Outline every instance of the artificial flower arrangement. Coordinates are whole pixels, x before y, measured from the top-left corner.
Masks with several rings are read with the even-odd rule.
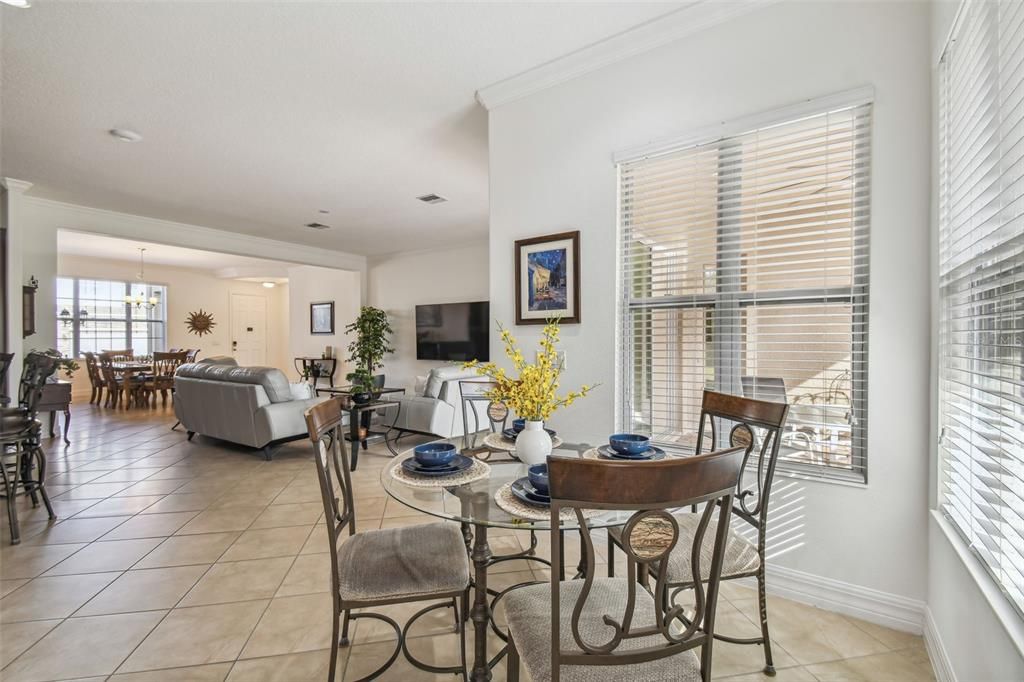
[[[526,361],[516,339],[499,322],[498,327],[505,349],[505,354],[511,361],[518,376],[509,376],[505,369],[492,362],[484,363],[474,360],[463,364],[467,368],[474,368],[479,375],[489,377],[494,383],[494,387],[483,393],[490,400],[503,403],[521,417],[529,421],[544,422],[559,408],[569,406],[576,400],[589,394],[596,386],[584,385],[578,390],[559,395],[559,381],[563,368],[556,349],[560,332],[558,319],[548,320],[542,332],[536,361],[532,364]]]

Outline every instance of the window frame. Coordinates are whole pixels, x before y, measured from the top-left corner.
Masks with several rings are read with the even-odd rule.
[[[869,473],[867,412],[868,406],[868,321],[870,309],[870,214],[871,178],[868,172],[862,197],[854,198],[850,213],[855,213],[863,200],[866,211],[866,225],[861,229],[854,223],[851,227],[853,258],[864,262],[863,283],[854,272],[850,284],[836,287],[750,291],[728,287],[729,282],[716,276],[716,292],[642,298],[631,298],[632,273],[636,267],[624,255],[624,232],[630,228],[622,203],[622,165],[646,158],[684,150],[688,148],[723,145],[755,129],[780,125],[839,110],[875,104],[873,87],[864,87],[712,126],[684,137],[661,140],[615,155],[617,204],[617,264],[619,300],[616,358],[618,386],[616,392],[616,430],[628,429],[634,422],[634,403],[638,357],[633,316],[642,311],[704,309],[713,321],[707,323],[705,369],[710,357],[714,370],[716,389],[739,394],[745,329],[738,315],[730,316],[731,333],[714,332],[714,312],[726,306],[741,310],[755,306],[848,304],[851,308],[851,451],[852,468],[797,462],[779,456],[776,472],[783,474],[847,485],[867,486]],[[715,236],[720,241],[730,228],[727,206],[723,211],[721,178],[716,183],[719,195]],[[867,149],[855,150],[855,161],[865,157],[870,171],[872,139],[870,135],[866,141]],[[716,270],[737,273],[740,269],[723,265],[721,251],[716,251]],[[726,258],[741,258],[738,253],[725,252]],[[719,379],[729,376],[729,385],[722,385]],[[720,148],[719,159],[728,154],[728,147],[723,155]]]
[[[70,319],[59,315],[60,307],[58,304],[55,319],[58,325],[70,321],[72,337],[72,358],[82,359],[81,340],[82,323],[105,323],[123,324],[125,328],[126,348],[133,348],[133,324],[141,322],[150,325],[158,325],[162,332],[159,337],[146,337],[156,340],[149,352],[166,350],[167,344],[167,301],[168,285],[154,282],[141,282],[137,280],[105,279],[92,277],[64,276],[58,275],[58,280],[70,280],[72,284],[72,305]],[[158,296],[159,302],[156,307],[160,312],[160,319],[138,319],[132,317],[133,304],[124,302],[124,317],[81,317],[80,313],[82,309],[80,287],[82,281],[97,282],[124,285],[126,293],[130,295],[133,286],[147,288],[158,288],[163,292]],[[55,297],[54,301],[67,297]],[[59,326],[57,336],[59,341],[60,332]]]

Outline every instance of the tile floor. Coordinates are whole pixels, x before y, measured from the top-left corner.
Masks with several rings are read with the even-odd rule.
[[[123,682],[180,681],[212,682],[324,680],[330,634],[329,562],[315,467],[303,441],[282,448],[270,463],[252,451],[198,438],[190,444],[182,431],[169,431],[174,419],[166,409],[119,411],[77,405],[73,412],[70,448],[49,440],[49,490],[60,520],[50,525],[42,508],[21,507],[22,544],[11,547],[5,522],[0,543],[0,679],[9,682],[76,680]],[[921,638],[779,598],[769,600],[778,682],[831,681],[911,682],[934,679]],[[382,447],[361,458],[354,480],[360,529],[416,524],[432,520],[385,497],[378,483],[386,452]],[[391,655],[391,634],[377,622],[355,621],[352,646],[342,651],[338,680],[356,680]],[[439,611],[436,618],[423,618],[409,646],[417,656],[446,665],[456,662],[458,647],[447,613]],[[715,643],[714,678],[736,682],[764,681],[760,647]],[[729,586],[720,605],[719,626],[741,636],[755,633],[756,602],[750,589]],[[548,576],[520,561],[500,564],[491,580],[496,588]],[[418,671],[399,660],[384,680],[457,679]],[[518,551],[525,538],[513,531],[494,532],[495,552]],[[394,606],[386,610],[401,621],[412,610]],[[499,666],[494,679],[505,679]]]

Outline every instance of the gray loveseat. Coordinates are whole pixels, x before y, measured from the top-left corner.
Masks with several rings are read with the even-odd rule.
[[[239,367],[233,358],[222,357],[181,365],[174,376],[174,412],[188,432],[189,441],[196,433],[264,450],[265,459],[271,459],[274,445],[303,437],[307,434],[304,413],[310,407],[329,398],[314,397],[308,384],[290,384],[284,374],[276,368],[254,367]]]

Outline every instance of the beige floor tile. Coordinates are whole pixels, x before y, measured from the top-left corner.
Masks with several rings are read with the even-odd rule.
[[[227,678],[227,682],[322,682],[327,679],[329,667],[329,650],[321,650],[280,656],[243,660],[236,662]],[[339,681],[343,679],[345,661],[347,657],[347,649],[340,649],[335,680]]]
[[[123,468],[104,474],[92,480],[93,483],[124,482],[134,483],[145,479],[161,470],[160,468],[148,468],[134,467],[132,468]]]
[[[273,597],[293,562],[293,557],[283,557],[214,564],[182,600],[181,607],[269,598]]]
[[[102,537],[103,541],[160,537],[168,537],[172,535],[186,523],[198,514],[198,512],[178,512],[176,513],[138,515],[125,522]]]
[[[191,565],[186,566],[126,571],[76,612],[75,616],[100,615],[138,611],[168,609],[175,607],[184,595],[189,591],[208,569],[209,565]]]
[[[86,546],[85,544],[62,544],[56,545],[27,546],[23,545],[13,546],[5,545],[0,551],[0,575],[3,579],[32,578],[52,567]]]
[[[245,531],[260,514],[263,508],[259,507],[240,507],[236,508],[202,511],[176,533],[180,535],[234,531]]]
[[[209,564],[217,561],[224,552],[239,536],[239,532],[228,532],[181,536],[173,536],[165,540],[154,550],[133,567],[137,569],[188,565],[193,564]]]
[[[4,667],[29,648],[61,622],[59,618],[54,620],[40,620],[18,623],[5,623],[2,628],[2,636],[0,636],[0,668]]]
[[[208,508],[216,496],[204,493],[174,493],[168,495],[142,511],[141,514],[166,513],[192,511],[202,511]]]
[[[806,668],[800,667],[778,669],[775,677],[769,677],[760,672],[747,674],[724,678],[714,677],[714,681],[720,679],[725,682],[817,682],[817,678],[812,675]]]
[[[923,647],[914,647],[897,651],[807,666],[808,671],[820,682],[933,682],[935,678],[927,655]]]
[[[85,499],[103,499],[115,494],[128,487],[130,484],[126,482],[118,483],[88,483],[78,486],[71,490],[61,494],[60,499],[76,500]]]
[[[332,624],[332,602],[321,594],[274,598],[239,658],[251,658],[286,654],[323,649],[329,646]]]
[[[159,501],[162,496],[145,496],[120,498],[116,497],[103,500],[76,514],[75,518],[128,515],[136,514]]]
[[[163,612],[150,612],[68,619],[55,628],[5,669],[3,674],[5,682],[37,682],[104,675],[114,672],[117,667],[143,640],[164,616]]]
[[[0,599],[1,599],[28,582],[28,579],[14,579],[10,580],[0,580]]]
[[[108,682],[223,682],[232,668],[232,662],[226,662],[206,665],[185,667],[134,673],[117,674],[108,678]]]
[[[409,639],[409,649],[421,661],[440,666],[459,665],[459,638],[454,634]],[[345,671],[345,680],[357,680],[363,678],[385,662],[395,647],[393,642],[382,642],[373,644],[352,645]],[[412,666],[402,655],[394,663],[379,679],[409,682],[429,681],[434,682],[449,682],[454,678],[452,674],[438,674],[422,671]],[[495,679],[499,679],[499,670],[495,668]],[[470,648],[467,652],[472,665],[472,656]]]
[[[763,647],[759,645],[737,644],[721,641],[716,641],[713,646],[713,673],[716,678],[758,672],[762,671],[765,665],[765,655]],[[747,638],[760,636],[760,628],[734,607],[723,600],[719,603],[716,619],[715,629],[717,633],[729,636]],[[797,666],[797,662],[773,637],[772,644],[773,664],[777,670]]]
[[[326,524],[321,522],[315,525],[313,529],[302,548],[300,554],[304,555],[308,554],[323,553],[328,553],[330,550],[330,543]],[[360,522],[358,529],[363,531],[364,525]]]
[[[229,549],[220,561],[232,561],[297,555],[302,548],[312,528],[304,526],[288,526],[276,528],[246,530]]]
[[[59,544],[92,542],[130,518],[130,516],[117,516],[115,517],[85,518],[72,518],[63,520],[49,527],[40,533],[22,542],[26,545]]]
[[[127,570],[162,542],[159,538],[94,542],[49,570],[46,575],[64,575]]]
[[[117,493],[116,497],[124,497],[147,496],[169,494],[174,492],[188,482],[187,480],[175,479],[160,479],[156,480],[147,480],[138,482]]]
[[[106,587],[118,577],[119,573],[115,572],[37,578],[0,601],[0,618],[5,624],[10,622],[68,617],[83,604]]]
[[[323,513],[323,507],[321,503],[311,503],[280,504],[267,507],[254,521],[251,528],[256,529],[290,526],[308,526],[316,522]]]
[[[891,650],[898,650],[918,646],[923,646],[923,638],[919,635],[901,631],[847,616],[846,618],[859,628],[881,642]]]
[[[280,586],[275,596],[279,597],[306,594],[330,592],[331,578],[331,565],[329,553],[301,555],[297,557]]]
[[[199,665],[233,660],[237,657],[267,605],[267,600],[174,609],[131,655],[117,672],[135,672],[177,666]]]

